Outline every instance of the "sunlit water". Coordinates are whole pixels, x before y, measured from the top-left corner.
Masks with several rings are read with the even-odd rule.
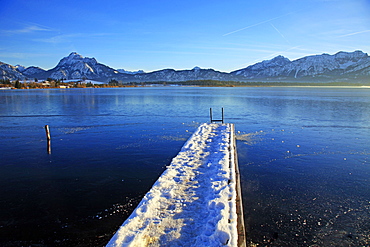
[[[0,246],[20,246],[34,244],[41,246],[103,246],[127,217],[200,123],[209,121],[209,108],[213,107],[214,118],[221,118],[221,106],[225,111],[225,121],[234,123],[237,131],[237,147],[241,173],[245,221],[249,246],[363,246],[370,245],[370,89],[358,88],[204,88],[195,87],[157,87],[151,88],[32,90],[1,90],[0,95],[0,202]],[[51,154],[47,154],[47,144],[44,127],[47,123],[51,127]]]

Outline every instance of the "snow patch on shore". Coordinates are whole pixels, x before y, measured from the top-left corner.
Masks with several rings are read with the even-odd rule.
[[[107,246],[111,247],[122,246],[237,246],[237,237],[236,193],[234,152],[232,124],[213,124],[202,124],[185,144],[179,153],[159,178],[131,215],[123,224],[109,242]]]

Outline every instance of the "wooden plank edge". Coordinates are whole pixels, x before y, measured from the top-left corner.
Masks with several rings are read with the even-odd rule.
[[[242,195],[240,179],[240,175],[238,163],[236,144],[235,129],[235,127],[233,123],[232,126],[232,132],[231,141],[233,146],[234,152],[234,158],[236,181],[236,189],[237,193],[236,200],[236,211],[238,219],[237,220],[238,242],[238,246],[241,247],[246,247],[246,235],[244,221],[243,206],[242,199]]]

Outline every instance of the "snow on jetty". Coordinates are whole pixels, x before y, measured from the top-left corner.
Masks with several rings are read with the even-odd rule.
[[[111,247],[120,246],[238,246],[236,203],[236,187],[234,137],[233,124],[210,123],[212,124],[202,124],[182,148],[179,153],[159,178],[131,215],[123,224],[109,242],[107,246]]]

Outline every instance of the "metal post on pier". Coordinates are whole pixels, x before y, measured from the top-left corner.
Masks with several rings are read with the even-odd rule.
[[[223,107],[221,108],[222,112],[222,123],[224,123],[224,108]]]
[[[211,123],[216,122],[220,122],[224,123],[224,109],[223,107],[221,108],[222,114],[222,119],[213,119],[212,112],[212,108],[210,108],[210,119]]]

